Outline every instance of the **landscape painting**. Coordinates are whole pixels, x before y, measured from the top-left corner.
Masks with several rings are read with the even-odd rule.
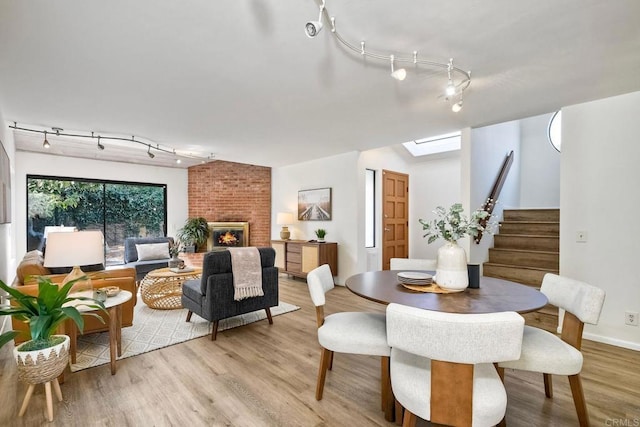
[[[298,220],[305,221],[327,221],[331,220],[331,212],[332,208],[331,203],[331,188],[320,188],[322,189],[302,190],[298,192]]]

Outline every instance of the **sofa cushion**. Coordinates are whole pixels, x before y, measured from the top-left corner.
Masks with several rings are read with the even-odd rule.
[[[145,261],[154,260],[165,259],[170,257],[169,252],[169,245],[167,241],[163,243],[156,243],[140,244],[136,244],[136,250],[138,254],[138,261]]]
[[[130,237],[125,239],[124,243],[125,249],[124,258],[124,262],[127,263],[138,261],[138,254],[136,249],[136,245],[146,244],[153,243],[163,243],[168,242],[173,245],[173,237],[166,237],[138,238]],[[168,249],[167,251],[167,259],[169,258]]]

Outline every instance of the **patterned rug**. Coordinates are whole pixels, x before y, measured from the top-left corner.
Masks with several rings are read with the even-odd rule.
[[[194,314],[189,322],[185,322],[187,309],[169,310],[158,310],[149,308],[138,296],[138,302],[134,309],[134,326],[122,328],[122,355],[119,359],[130,357],[210,334],[211,328],[211,323]],[[71,365],[72,372],[109,363],[110,359],[109,346],[109,337],[107,332],[78,336],[76,364]],[[222,320],[219,323],[218,332],[266,319],[266,314],[264,310],[258,311]],[[279,306],[270,308],[273,317],[300,309],[300,307],[280,301]]]

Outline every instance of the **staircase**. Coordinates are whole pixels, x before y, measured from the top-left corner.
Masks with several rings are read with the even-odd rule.
[[[494,247],[489,249],[489,261],[483,264],[483,272],[485,276],[500,278],[539,288],[546,273],[550,272],[558,274],[559,270],[559,209],[520,209],[518,210],[503,210],[503,220],[500,224],[499,233],[494,235]],[[556,307],[548,305],[537,312],[524,315],[527,324],[551,331],[556,332],[558,311]]]

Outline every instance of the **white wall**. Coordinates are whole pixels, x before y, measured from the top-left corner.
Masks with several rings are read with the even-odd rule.
[[[427,239],[423,237],[424,233],[422,226],[417,220],[421,219],[429,221],[435,218],[434,209],[439,205],[447,208],[455,203],[461,202],[461,160],[460,152],[453,152],[446,156],[430,156],[427,160],[417,164],[412,164],[410,170],[410,249],[409,254],[411,258],[436,259],[438,248],[444,243],[440,240],[428,245]]]
[[[0,140],[10,160],[11,192],[9,195],[11,198],[12,222],[7,224],[0,224],[0,279],[8,284],[12,281],[15,274],[16,259],[15,246],[11,243],[15,241],[15,225],[16,215],[15,196],[16,192],[15,187],[15,146],[12,133],[5,124],[1,110],[0,112]]]
[[[13,223],[16,231],[16,253],[19,259],[26,253],[26,230],[27,226],[26,199],[26,178],[27,174],[54,176],[87,178],[122,181],[150,183],[167,185],[167,235],[175,236],[176,231],[182,226],[188,215],[188,175],[186,169],[159,167],[74,158],[19,151],[16,154],[16,171],[14,184],[15,192],[15,215]]]
[[[550,113],[521,120],[520,125],[521,132],[520,157],[520,208],[558,208],[560,204],[560,166],[561,154],[551,146],[547,136],[549,122],[554,113]]]
[[[314,230],[324,228],[327,232],[326,241],[338,243],[338,270],[337,283],[343,284],[345,279],[356,273],[358,250],[358,179],[357,170],[358,152],[351,152],[279,168],[272,169],[272,227],[271,234],[273,239],[278,239],[281,228],[276,222],[277,212],[292,212],[297,219],[297,202],[298,190],[332,187],[332,221],[296,221],[288,228],[291,232],[291,239],[311,240],[316,238]]]
[[[510,151],[514,150],[514,159],[499,197],[493,213],[497,219],[501,219],[503,209],[507,207],[518,207],[520,198],[520,126],[518,121],[504,123],[470,130],[469,138],[463,138],[463,169],[466,170],[465,165],[469,164],[468,171],[462,174],[468,173],[468,179],[464,178],[463,185],[469,188],[463,190],[463,205],[467,214],[482,207],[490,193],[506,157]],[[485,262],[488,258],[488,248],[493,247],[493,236],[485,233],[479,246],[466,237],[460,245],[466,248],[469,262],[478,263]]]
[[[560,239],[560,274],[582,280],[604,289],[607,294],[599,325],[585,327],[585,337],[596,340],[640,350],[640,327],[624,325],[624,311],[640,312],[640,277],[637,266],[640,230],[638,215],[640,211],[640,169],[637,164],[640,159],[640,119],[640,92],[628,94],[563,108],[560,206],[561,210]],[[577,231],[587,231],[587,243],[576,243],[575,236]]]

